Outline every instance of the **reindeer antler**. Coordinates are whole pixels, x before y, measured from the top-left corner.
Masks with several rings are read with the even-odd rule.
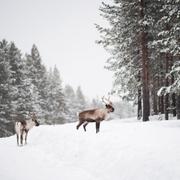
[[[108,99],[103,96],[102,99],[102,100],[105,104],[109,104],[112,105],[112,102],[110,101],[110,97],[109,95]]]
[[[110,100],[110,95],[107,100],[108,101],[111,106],[112,104],[112,102]]]
[[[103,101],[106,105],[106,102],[104,100],[104,95],[102,98],[102,103]]]

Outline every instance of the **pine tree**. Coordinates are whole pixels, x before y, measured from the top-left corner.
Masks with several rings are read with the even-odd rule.
[[[32,111],[36,112],[41,120],[43,121],[45,113],[47,109],[47,92],[48,94],[47,87],[48,84],[47,79],[47,72],[45,67],[42,63],[42,61],[38,50],[36,46],[37,45],[33,45],[31,50],[31,54],[30,55],[26,55],[26,70],[27,76],[31,86],[30,89],[32,97],[31,99],[32,99],[31,107]]]
[[[171,85],[162,87],[159,91],[159,95],[165,95],[169,94],[170,95],[175,94],[176,96],[176,107],[177,119],[180,119],[180,61],[176,61],[173,66],[171,71],[169,75],[170,75],[174,78],[174,82]]]
[[[77,112],[79,112],[77,105],[76,98],[76,96],[74,90],[70,85],[66,85],[64,89],[64,92],[66,104],[67,110],[66,114],[66,118],[68,122],[73,122],[77,120]]]
[[[147,26],[145,14],[147,10],[146,5],[144,1],[134,1],[116,0],[113,5],[108,5],[103,3],[101,8],[102,16],[106,18],[110,25],[110,28],[104,28],[97,26],[98,29],[103,36],[99,43],[103,44],[106,49],[111,53],[111,58],[107,61],[109,69],[115,72],[115,91],[120,94],[125,94],[126,97],[131,97],[131,100],[134,100],[142,96],[143,104],[143,122],[149,119],[150,110],[149,99],[149,71],[148,67],[149,62],[148,55],[148,39]],[[138,94],[141,92],[141,86],[142,88],[142,95]]]
[[[171,1],[166,0],[164,1],[160,1],[161,7],[160,5],[159,15],[155,24],[156,33],[155,34],[153,39],[152,44],[155,48],[154,49],[155,53],[158,55],[161,62],[161,71],[162,73],[160,79],[161,77],[161,83],[159,87],[159,90],[162,87],[167,87],[174,83],[174,79],[173,74],[170,78],[169,73],[173,65],[178,59],[178,55],[180,52],[180,47],[179,37],[180,29],[180,10],[178,7],[180,1],[179,0],[175,0]],[[161,98],[162,103],[161,108],[164,105],[163,113],[165,113],[165,119],[168,119],[168,115],[171,111],[175,117],[176,113],[175,109],[176,103],[176,97],[175,93],[168,93],[170,92],[163,93],[159,92],[162,96],[158,97]]]
[[[27,114],[29,110],[30,92],[28,88],[27,87],[28,85],[26,81],[25,70],[25,64],[23,60],[22,59],[20,51],[15,45],[16,44],[12,43],[11,42],[9,50],[9,54],[8,58],[10,67],[11,75],[10,77],[11,81],[9,84],[10,87],[11,111],[12,116],[18,116],[18,114],[22,115],[26,115]]]
[[[48,96],[48,113],[46,123],[51,124],[61,124],[66,122],[65,115],[66,111],[67,111],[65,102],[65,98],[63,93],[62,84],[62,80],[61,80],[59,71],[55,66],[52,73],[51,71],[49,74],[49,79]]]
[[[5,136],[11,135],[12,134],[11,130],[8,129],[9,123],[11,123],[10,110],[10,103],[11,105],[9,91],[10,90],[9,86],[10,80],[10,71],[8,57],[9,44],[8,43],[6,40],[2,40],[0,43],[0,137]]]
[[[103,106],[102,101],[100,101],[98,97],[94,98],[93,98],[90,106],[94,108],[103,108],[104,104]]]
[[[111,57],[107,61],[108,65],[106,67],[110,70],[114,71],[115,76],[114,89],[116,93],[129,98],[135,102],[138,102],[138,117],[140,117],[141,107],[142,104],[143,116],[143,122],[149,119],[150,111],[154,114],[158,114],[158,112],[164,113],[165,111],[166,117],[164,118],[168,119],[168,110],[172,103],[174,107],[176,102],[175,94],[170,96],[167,94],[158,98],[157,93],[158,89],[163,86],[168,86],[168,84],[173,83],[173,80],[167,79],[167,75],[172,67],[173,62],[176,62],[179,56],[179,41],[180,20],[179,19],[180,9],[178,8],[179,0],[175,0],[171,1],[167,0],[160,0],[158,1],[154,0],[150,1],[146,0],[135,1],[127,0],[114,0],[114,2],[110,5],[103,3],[100,8],[101,14],[109,23],[109,27],[105,28],[98,25],[96,26],[101,34],[101,39],[98,43],[102,44],[107,51],[110,52]]]
[[[77,107],[79,111],[81,111],[85,109],[86,105],[86,101],[83,93],[80,86],[79,85],[76,91],[76,97]]]
[[[24,63],[21,56],[20,50],[16,47],[14,43],[7,44],[9,43],[3,39],[1,46],[2,50],[0,56],[1,60],[1,78],[2,76],[1,83],[1,106],[1,113],[4,114],[4,118],[0,117],[5,120],[3,121],[5,122],[4,126],[2,126],[5,132],[4,135],[11,135],[14,131],[14,127],[13,129],[14,122],[19,116],[19,115],[23,116],[23,115],[27,114],[28,105],[27,104],[25,100],[27,99],[29,91],[26,87],[26,83],[24,73]]]

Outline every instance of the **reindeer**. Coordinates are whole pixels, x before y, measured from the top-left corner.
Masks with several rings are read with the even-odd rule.
[[[30,129],[34,127],[32,126],[39,126],[39,122],[37,120],[35,113],[34,113],[31,115],[30,113],[31,119],[26,120],[24,119],[19,120],[15,122],[15,130],[17,137],[17,145],[20,146],[20,145],[23,146],[23,140],[25,140],[25,144],[27,144],[27,136]]]
[[[84,131],[86,131],[86,126],[87,126],[89,122],[95,122],[96,124],[96,133],[98,133],[100,128],[100,122],[106,119],[109,113],[114,111],[113,105],[111,101],[109,99],[105,99],[103,95],[102,101],[105,103],[105,108],[100,108],[89,110],[84,111],[79,113],[79,122],[77,126],[76,125],[77,131],[82,124],[83,124]]]

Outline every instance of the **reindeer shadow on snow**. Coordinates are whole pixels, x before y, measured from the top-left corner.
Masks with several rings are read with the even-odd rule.
[[[30,119],[26,120],[24,118],[22,119],[17,120],[15,123],[15,130],[17,138],[17,146],[23,146],[23,145],[27,144],[27,136],[30,129],[31,129],[35,126],[39,126],[39,121],[38,123],[37,118],[35,114],[36,113],[32,113],[31,115],[30,113]]]

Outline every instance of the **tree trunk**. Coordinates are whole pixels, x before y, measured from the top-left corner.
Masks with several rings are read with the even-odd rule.
[[[164,114],[164,96],[160,96],[159,99],[159,109],[161,114]]]
[[[180,94],[177,94],[176,97],[176,107],[177,119],[180,119]]]
[[[141,95],[141,88],[139,88],[138,91],[138,110],[136,111],[138,111],[137,115],[137,119],[140,120],[142,116],[142,108]]]
[[[157,80],[158,79],[154,78],[153,83],[152,94],[153,104],[152,108],[153,106],[153,115],[157,115],[158,114],[158,110],[157,106],[158,102],[157,95]]]
[[[169,118],[169,109],[168,111],[169,105],[169,94],[166,94],[164,100],[164,108],[165,116],[165,120],[168,120]],[[167,53],[165,58],[166,58],[165,68],[166,70],[166,74],[167,76],[167,74],[169,71],[169,56]],[[168,77],[166,76],[165,75],[165,86],[168,87],[169,85]]]
[[[142,95],[141,87],[139,84],[138,91],[138,101],[137,106],[138,104],[137,111],[137,119],[140,120],[142,116],[142,103],[141,100],[142,99],[141,95],[142,97],[141,93]],[[138,80],[140,83],[141,79],[141,76],[139,71],[138,76]]]
[[[160,89],[163,85],[164,87],[164,71],[163,73],[164,68],[162,62],[160,65],[160,71],[158,81],[158,89]],[[158,102],[159,106],[158,105],[159,108],[159,113],[164,114],[164,96],[160,96],[158,99],[159,104]],[[160,56],[161,59],[163,59],[162,53]]]
[[[165,120],[168,120],[169,118],[169,109],[168,111],[169,105],[169,96],[170,95],[166,94],[164,100],[164,108],[165,116]]]
[[[174,92],[172,95],[172,104],[171,105],[173,109],[172,108],[173,117],[177,116],[176,115],[176,95]],[[172,82],[171,82],[173,85],[174,81],[174,77],[172,74]]]
[[[141,49],[141,55],[142,73],[142,85],[143,97],[142,95],[143,101],[143,121],[147,121],[149,120],[150,110],[149,93],[149,69],[148,54],[147,37],[147,33],[144,27],[142,27],[141,32],[141,37],[140,41]],[[144,0],[141,0],[140,3],[141,8],[140,12],[140,16],[143,21],[144,18],[144,9],[145,7]]]
[[[157,108],[158,106],[158,115],[159,113],[162,114],[163,112],[164,106],[163,105],[163,101],[162,103],[163,99],[163,96],[158,96],[158,100],[157,98],[158,103]],[[161,74],[158,75],[157,85],[158,89],[160,89],[162,80],[161,79]]]
[[[173,111],[172,109],[173,115],[174,118],[176,115],[176,96],[174,92],[172,95],[172,105]]]
[[[149,74],[148,63],[147,45],[146,41],[147,36],[145,32],[142,32],[142,37],[141,41],[142,49],[142,80],[143,88],[142,86],[143,92],[143,121],[147,121],[149,120],[150,110],[149,93],[149,77],[148,79]]]

